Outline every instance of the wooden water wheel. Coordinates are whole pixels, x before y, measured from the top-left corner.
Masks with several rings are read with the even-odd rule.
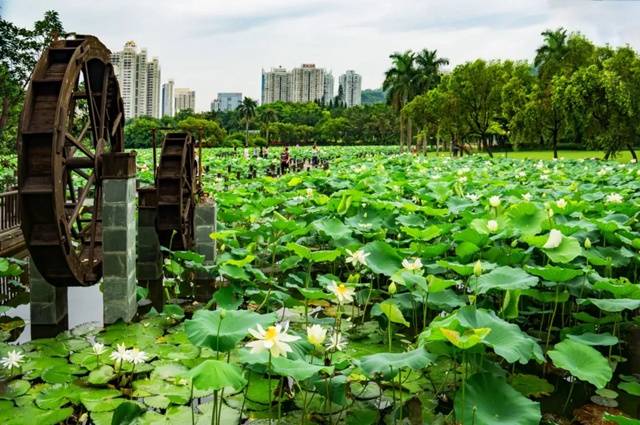
[[[122,152],[124,147],[124,107],[108,49],[94,36],[76,36],[75,39],[54,41],[43,53],[32,74],[21,117],[18,138],[18,187],[21,205],[22,229],[32,260],[43,277],[54,286],[87,286],[97,283],[102,275],[102,204],[101,155],[106,152]]]
[[[196,171],[194,145],[191,133],[168,133],[163,140],[156,178],[157,208],[157,229],[159,240],[161,245],[172,250],[187,250],[192,247],[194,238],[194,222],[196,183]]]

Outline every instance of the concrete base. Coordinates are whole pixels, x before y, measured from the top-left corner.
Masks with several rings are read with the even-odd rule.
[[[163,258],[157,233],[155,226],[155,222],[157,215],[157,209],[154,207],[138,207],[138,214],[137,262],[137,277],[139,285],[149,288],[149,297],[154,307],[161,312],[164,303],[162,282],[163,274]]]
[[[114,324],[119,318],[130,323],[137,311],[136,288],[136,265],[135,261],[136,231],[135,209],[136,183],[135,177],[115,179],[104,179],[103,184],[103,252],[104,310],[103,315],[105,324]]]
[[[195,228],[195,240],[194,251],[201,255],[206,256],[203,265],[207,266],[214,265],[217,252],[216,242],[209,235],[217,231],[217,207],[214,200],[213,202],[196,205],[194,222]],[[200,302],[208,302],[213,292],[214,284],[214,279],[207,272],[196,272],[195,285],[195,290],[196,300]]]
[[[68,310],[67,287],[55,287],[46,282],[37,269],[31,259],[29,259],[30,291],[30,320],[33,325],[57,325],[67,316]]]

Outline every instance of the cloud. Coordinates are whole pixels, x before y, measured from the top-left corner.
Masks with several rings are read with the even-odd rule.
[[[640,2],[624,1],[556,0],[455,0],[245,0],[223,1],[196,0],[4,0],[2,16],[21,26],[30,26],[49,9],[57,10],[67,31],[97,35],[111,50],[121,50],[126,41],[135,40],[138,46],[147,48],[150,57],[158,56],[162,69],[162,79],[174,78],[177,86],[196,90],[197,110],[208,109],[211,100],[220,92],[237,92],[260,99],[261,69],[282,66],[290,69],[303,63],[312,63],[331,70],[336,78],[350,68],[363,75],[363,88],[380,87],[385,70],[391,65],[389,55],[395,51],[437,49],[439,55],[451,59],[451,66],[481,57],[488,59],[533,59],[536,49],[543,41],[540,33],[546,29],[563,27],[570,31],[579,30],[596,44],[633,42],[640,49]]]

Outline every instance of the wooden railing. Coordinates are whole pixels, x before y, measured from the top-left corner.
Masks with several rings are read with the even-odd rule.
[[[19,204],[18,191],[10,191],[8,192],[0,193],[0,231],[9,230],[20,226],[20,221]]]

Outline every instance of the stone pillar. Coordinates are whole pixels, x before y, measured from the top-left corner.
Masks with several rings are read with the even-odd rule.
[[[136,288],[136,266],[135,262],[136,230],[135,212],[136,182],[135,151],[131,152],[103,154],[103,179],[102,183],[103,197],[102,217],[103,221],[103,300],[104,310],[103,315],[105,324],[111,324],[121,319],[129,323],[137,312]]]
[[[62,321],[68,314],[68,310],[67,287],[56,287],[50,284],[43,278],[30,257],[29,262],[30,288],[30,320],[33,325],[56,325]]]
[[[155,187],[145,188],[138,189],[138,227],[137,250],[137,278],[139,283],[149,289],[149,298],[152,302],[153,307],[161,311],[164,303],[163,298],[162,278],[163,276],[162,264],[163,258],[161,251],[155,223],[157,215],[157,209],[155,205],[157,204]]]
[[[195,231],[195,238],[194,251],[201,255],[206,256],[203,265],[214,265],[216,256],[216,242],[209,235],[217,231],[217,209],[215,201],[210,198],[205,198],[205,202],[202,202],[196,205],[194,221]],[[207,272],[196,272],[195,288],[196,299],[200,302],[207,302],[211,297],[214,287],[214,280]]]

